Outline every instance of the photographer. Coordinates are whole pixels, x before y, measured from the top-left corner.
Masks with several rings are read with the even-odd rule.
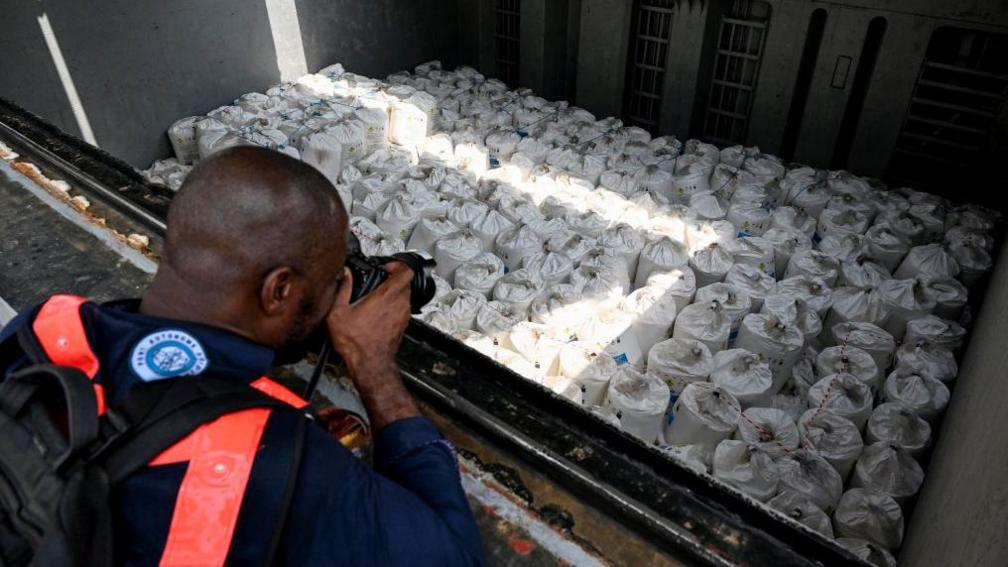
[[[222,151],[196,165],[170,207],[164,252],[157,275],[143,298],[99,305],[71,296],[57,296],[15,318],[0,334],[0,379],[37,361],[31,352],[43,352],[55,364],[76,366],[93,380],[100,413],[117,406],[134,386],[186,376],[209,377],[238,381],[298,408],[305,403],[279,385],[261,377],[270,367],[300,360],[310,337],[324,325],[335,351],[342,357],[367,409],[374,436],[374,469],[369,468],[318,426],[310,423],[299,444],[291,442],[302,418],[295,410],[261,408],[242,410],[205,424],[112,489],[117,564],[211,565],[260,563],[359,565],[459,565],[483,563],[480,536],[461,486],[454,450],[429,421],[420,416],[397,371],[394,358],[409,318],[411,269],[398,261],[386,264],[387,280],[352,305],[350,272],[345,268],[348,218],[337,193],[322,174],[295,159],[260,148],[242,147]],[[26,349],[23,328],[39,348]]]

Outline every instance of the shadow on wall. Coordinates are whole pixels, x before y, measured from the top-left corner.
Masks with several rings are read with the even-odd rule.
[[[0,51],[18,56],[0,59],[0,97],[8,98],[66,130],[141,168],[172,153],[165,131],[175,120],[230,103],[235,92],[251,92],[264,85],[339,61],[373,76],[411,67],[419,61],[440,58],[449,64],[455,58],[457,38],[455,3],[435,0],[411,1],[238,0],[155,2],[107,0],[98,11],[89,3],[66,0],[41,0],[21,9],[7,11],[0,25]]]
[[[456,65],[459,36],[457,2],[441,0],[410,0],[406,2],[395,0],[296,0],[308,70],[315,71],[336,62],[343,63],[346,68],[366,76],[379,77],[404,69],[411,69],[420,62],[438,59],[449,69]]]

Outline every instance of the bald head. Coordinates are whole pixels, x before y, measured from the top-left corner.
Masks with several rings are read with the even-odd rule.
[[[159,314],[226,327],[274,347],[304,330],[291,328],[317,323],[329,308],[345,257],[347,216],[337,191],[327,179],[313,167],[286,155],[259,147],[244,146],[223,150],[204,160],[192,170],[169,208],[165,245],[159,272],[141,307]],[[162,313],[173,304],[185,306],[187,313]]]
[[[287,265],[302,270],[307,269],[331,247],[345,247],[346,214],[336,191],[326,178],[313,167],[283,154],[257,147],[245,146],[224,150],[199,163],[191,172],[175,198],[168,213],[168,229],[163,260],[178,273],[214,287],[223,286],[225,290],[245,279],[261,277],[268,270],[278,265]]]

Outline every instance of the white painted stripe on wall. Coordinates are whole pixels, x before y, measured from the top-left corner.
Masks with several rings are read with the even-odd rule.
[[[60,46],[52,28],[47,14],[43,13],[37,19],[47,46],[82,136],[84,140],[92,145],[97,146],[97,142],[85,110],[78,94],[75,84],[67,66]]]
[[[1,328],[17,315],[17,312],[0,296],[0,328]]]

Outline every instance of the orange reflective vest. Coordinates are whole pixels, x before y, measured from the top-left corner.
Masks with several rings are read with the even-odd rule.
[[[150,466],[189,462],[178,493],[167,539],[160,563],[166,566],[223,565],[227,557],[246,489],[266,424],[272,410],[264,407],[234,412],[202,426],[149,462]],[[99,372],[99,360],[89,345],[79,309],[86,299],[69,295],[55,295],[42,305],[33,323],[32,330],[45,353],[54,364],[78,368],[93,380]],[[279,384],[262,376],[249,385],[268,395],[299,409],[308,406],[307,402]],[[106,411],[104,389],[96,381],[94,385],[99,415]]]

